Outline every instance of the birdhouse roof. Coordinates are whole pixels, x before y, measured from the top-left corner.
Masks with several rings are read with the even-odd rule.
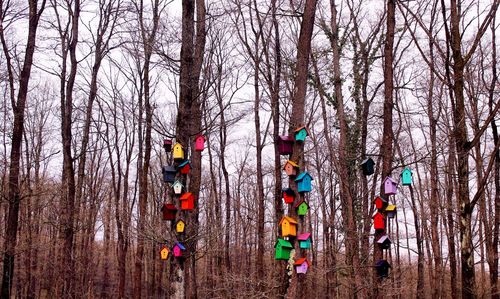
[[[411,175],[412,171],[409,167],[405,167],[403,171],[401,172],[403,173],[407,173],[408,171]]]
[[[395,206],[397,205],[388,205],[385,210],[386,212],[390,212],[395,211],[397,207]]]
[[[174,211],[177,211],[177,209],[175,205],[170,203],[171,204],[163,204],[165,205],[161,208],[164,209],[170,210]]]
[[[292,161],[291,160],[287,160],[287,161],[284,166],[285,168],[287,164],[289,164],[293,166],[294,167],[299,168],[299,165]]]
[[[303,264],[303,263],[307,263],[307,266],[310,267],[310,264],[308,260],[306,259],[308,258],[303,257],[305,258],[301,258],[296,261],[295,262],[294,264],[295,266],[299,266]]]
[[[374,164],[374,162],[372,158],[367,158],[361,162],[361,165],[364,165],[370,163],[370,164]]]
[[[181,222],[184,223],[186,222],[182,219],[178,219],[176,222],[176,224]]]
[[[380,217],[386,218],[385,217],[385,215],[379,212],[375,213],[372,217],[374,219]]]
[[[309,209],[309,204],[303,199],[299,201],[295,206],[295,208],[298,208],[301,204],[305,203]]]
[[[294,193],[293,189],[289,188],[285,188],[281,190],[283,191],[282,192],[286,193],[288,195],[293,196],[295,195],[295,191]]]
[[[183,186],[181,182],[178,180],[176,180],[172,185],[172,186],[179,185]]]
[[[185,161],[178,166],[180,168],[181,168],[187,165],[190,165],[190,161],[188,160]]]
[[[300,241],[305,241],[310,238],[311,234],[312,233],[302,233],[304,234],[300,234],[297,239]]]
[[[287,248],[293,248],[293,247],[289,241],[282,239],[278,239],[276,243],[275,242],[275,247],[279,246],[278,245],[279,243],[282,247]]]
[[[176,246],[180,248],[182,250],[186,250],[186,248],[179,242],[175,242],[175,246],[174,247]]]
[[[172,144],[172,140],[168,139],[164,139],[164,144]]]
[[[391,177],[387,176],[384,180],[384,184],[388,181],[392,183],[393,184],[397,184],[397,182],[393,179]]]
[[[160,251],[161,252],[163,252],[165,249],[168,253],[169,249],[166,247],[168,246],[163,246]]]
[[[182,194],[180,198],[181,202],[182,200],[186,200],[188,199],[192,196],[193,196],[191,192],[187,192],[183,194]]]
[[[205,141],[206,139],[206,137],[204,135],[200,134],[196,136],[196,139],[203,138]]]
[[[287,221],[294,224],[298,224],[298,223],[294,218],[287,216],[283,216],[279,224],[279,225],[283,224],[281,223],[286,220]]]
[[[177,141],[174,145],[174,147],[179,146],[182,148],[183,148],[182,144],[178,142]]]
[[[373,201],[374,204],[377,200],[381,200],[384,204],[385,203],[389,202],[383,198],[379,196],[377,196]]]
[[[297,128],[293,131],[296,133],[302,130],[303,129],[305,130],[308,135],[309,133],[308,129],[304,126],[301,126]]]
[[[163,166],[162,169],[163,172],[170,172],[173,173],[171,172],[175,173],[176,172],[176,168],[173,166]]]
[[[307,172],[303,172],[299,174],[295,180],[297,182],[302,180],[307,176],[308,176],[312,179],[310,180],[313,180],[312,176]]]
[[[292,142],[294,141],[293,137],[287,136],[278,136],[278,139],[284,141]]]
[[[374,265],[377,267],[382,267],[386,266],[391,267],[389,263],[388,264],[387,260],[380,260]]]
[[[390,238],[386,235],[384,235],[378,239],[377,242],[377,243],[382,244],[387,241],[387,242],[391,243],[391,242]]]

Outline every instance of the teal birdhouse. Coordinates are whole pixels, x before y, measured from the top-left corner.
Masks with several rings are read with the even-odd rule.
[[[311,175],[307,172],[302,172],[304,173],[300,173],[295,180],[297,183],[298,192],[310,192],[312,189],[311,182],[313,179]]]
[[[410,186],[412,183],[412,172],[410,168],[406,167],[403,171],[401,175],[402,181],[402,185],[406,186]]]
[[[299,235],[297,239],[298,239],[299,243],[299,247],[302,249],[310,249],[311,247],[311,234],[309,233],[304,233],[300,235]]]
[[[290,258],[290,254],[293,247],[290,242],[283,239],[278,239],[276,243],[275,244],[275,259],[278,260],[287,260]]]
[[[304,142],[306,137],[309,135],[308,129],[304,126],[298,127],[300,128],[295,129],[294,134],[295,141]]]

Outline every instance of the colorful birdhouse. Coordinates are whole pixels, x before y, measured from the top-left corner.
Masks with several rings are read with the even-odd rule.
[[[382,210],[386,207],[387,207],[388,203],[387,200],[386,200],[379,196],[377,196],[373,201],[374,204],[377,209]]]
[[[306,274],[310,265],[308,260],[306,259],[308,258],[301,258],[296,261],[295,260],[294,266],[297,274]]]
[[[294,140],[292,137],[286,136],[278,136],[278,141],[277,139],[278,145],[278,151],[280,155],[291,155],[293,152],[293,146]]]
[[[292,204],[294,200],[295,196],[295,192],[290,188],[285,188],[287,189],[282,189],[283,198],[285,203],[290,204]]]
[[[397,212],[397,208],[396,205],[388,205],[385,210],[386,214],[388,218],[394,218]]]
[[[172,166],[163,166],[162,169],[163,178],[164,182],[169,183],[170,183],[174,182],[176,174],[176,168]]]
[[[168,248],[165,246],[164,245],[160,251],[160,256],[162,260],[167,260],[170,252]]]
[[[384,193],[387,195],[395,195],[397,192],[397,182],[395,181],[390,177],[386,177],[384,181]]]
[[[171,152],[172,146],[172,140],[168,139],[164,139],[163,146],[167,154]]]
[[[206,137],[202,135],[198,135],[195,140],[195,150],[200,152],[204,150],[205,146]]]
[[[311,183],[311,182],[313,179],[311,175],[310,176],[308,172],[304,172],[300,174],[299,174],[295,180],[296,183],[297,181],[298,192],[310,192],[312,188]]]
[[[163,220],[174,220],[177,212],[177,209],[175,205],[170,203],[165,203],[162,208]]]
[[[173,156],[174,160],[178,161],[180,160],[184,160],[184,151],[183,146],[179,143],[175,143],[173,147]]]
[[[194,208],[194,195],[190,192],[189,192],[182,194],[179,200],[181,201],[181,210],[193,210]]]
[[[174,194],[178,195],[182,194],[182,190],[183,186],[181,182],[179,181],[175,181],[172,186],[173,188]]]
[[[298,222],[294,219],[290,217],[286,216],[283,216],[279,224],[281,228],[282,234],[283,237],[296,236],[297,234],[297,226]]]
[[[191,165],[189,160],[185,160],[187,161],[182,162],[177,168],[181,174],[188,174],[191,169]]]
[[[175,257],[182,257],[183,255],[183,253],[186,249],[181,243],[177,242],[175,242],[175,244],[173,248],[173,252]]]
[[[177,220],[176,225],[176,232],[180,234],[184,233],[185,229],[185,223],[182,219],[178,219],[180,220]]]
[[[299,165],[294,162],[288,159],[283,168],[283,169],[288,176],[293,176],[297,175],[299,167]]]
[[[275,259],[278,260],[287,260],[290,258],[290,254],[293,247],[290,242],[283,239],[278,239],[276,243],[275,244]]]
[[[389,268],[391,268],[391,265],[385,260],[379,260],[375,265],[376,270],[377,272],[377,276],[380,278],[384,278],[388,277],[389,272]]]
[[[294,134],[295,141],[302,142],[304,142],[306,137],[309,135],[308,129],[304,126],[298,127],[300,128],[295,129]]]
[[[374,224],[374,229],[377,230],[385,230],[385,217],[382,213],[378,212],[371,218],[373,218]]]
[[[387,235],[382,235],[377,241],[379,247],[383,249],[389,249],[391,244],[392,243],[390,239]]]
[[[303,199],[302,200],[298,202],[295,206],[296,211],[299,216],[305,216],[307,213],[309,209],[309,206],[307,202]]]
[[[403,171],[401,175],[402,183],[402,185],[406,186],[410,186],[412,183],[412,172],[410,168],[406,167]]]
[[[363,161],[362,161],[361,165],[363,172],[364,175],[367,176],[372,175],[374,172],[374,166],[375,164],[373,160],[374,159],[368,158]]]
[[[302,233],[304,234],[300,234],[297,239],[299,243],[299,247],[302,249],[310,249],[311,247],[311,234],[309,233]]]

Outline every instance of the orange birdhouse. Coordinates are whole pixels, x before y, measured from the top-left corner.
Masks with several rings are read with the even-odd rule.
[[[187,192],[182,195],[179,200],[181,201],[181,210],[193,210],[194,208],[194,196],[191,192]]]
[[[288,160],[284,166],[283,169],[288,176],[293,176],[297,175],[298,169],[299,169],[299,165],[294,162],[290,160]]]
[[[292,217],[284,216],[281,220],[279,224],[281,228],[283,237],[296,236],[297,234],[297,226],[298,222],[293,218]]]
[[[160,251],[160,256],[162,260],[167,260],[170,252],[168,248],[165,246],[164,245]]]

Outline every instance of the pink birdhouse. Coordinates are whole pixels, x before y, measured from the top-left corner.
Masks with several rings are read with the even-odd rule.
[[[310,265],[308,260],[306,259],[308,258],[299,258],[294,264],[297,274],[306,274]]]
[[[397,185],[399,184],[390,177],[386,177],[384,181],[384,193],[387,195],[395,195],[397,192]]]
[[[206,137],[202,135],[198,135],[196,138],[195,143],[195,150],[200,152],[204,150],[205,146]]]
[[[181,243],[177,242],[176,242],[173,248],[173,252],[175,257],[182,257],[183,255],[183,251],[187,250],[186,249]]]

